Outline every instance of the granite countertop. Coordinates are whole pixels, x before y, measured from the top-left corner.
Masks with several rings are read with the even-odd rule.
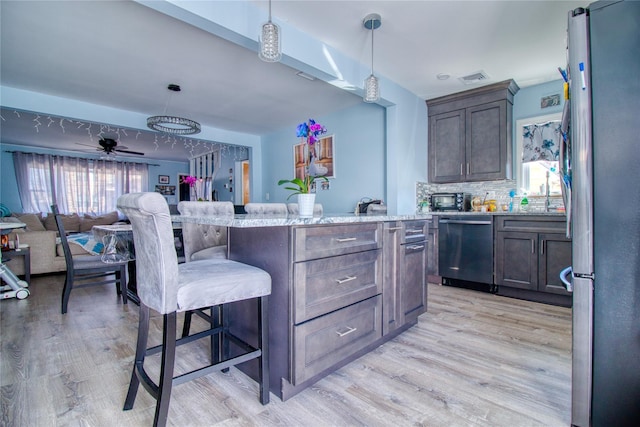
[[[432,214],[394,215],[378,215],[366,214],[358,215],[351,213],[344,213],[342,214],[324,214],[321,216],[315,216],[311,218],[303,218],[297,215],[252,215],[244,214],[226,218],[207,216],[188,216],[176,215],[172,216],[172,221],[177,222],[188,222],[241,228],[252,227],[287,226],[298,225],[339,224],[392,221],[413,220],[426,220],[432,218]]]
[[[548,212],[538,211],[516,212],[431,212],[426,214],[395,215],[381,214],[364,214],[358,215],[351,213],[327,214],[310,218],[304,218],[297,215],[257,215],[242,214],[225,218],[209,216],[192,216],[172,215],[172,221],[177,223],[186,222],[242,228],[257,227],[282,226],[332,224],[340,224],[393,221],[420,220],[427,220],[439,215],[480,215],[543,216],[565,216],[565,212]]]
[[[489,215],[496,216],[500,215],[519,216],[566,216],[565,211],[552,211],[548,212],[542,211],[531,210],[525,212],[521,211],[513,212],[504,211],[488,212],[477,212],[473,211],[469,212],[447,211],[439,212],[431,212],[430,215]]]

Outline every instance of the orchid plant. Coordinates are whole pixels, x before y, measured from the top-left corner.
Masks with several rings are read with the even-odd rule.
[[[185,183],[189,185],[191,189],[193,189],[195,196],[196,200],[202,200],[198,198],[196,184],[198,180],[197,177],[193,176],[184,176],[182,179],[183,183]]]
[[[293,185],[284,188],[293,191],[288,198],[296,194],[310,194],[313,183],[315,179],[320,179],[328,181],[326,176],[311,175],[309,172],[310,158],[308,154],[320,135],[326,133],[326,128],[322,125],[318,123],[312,118],[308,122],[304,122],[298,125],[296,130],[296,134],[305,144],[305,166],[303,179],[296,177],[291,180],[279,180],[278,185],[288,184]]]

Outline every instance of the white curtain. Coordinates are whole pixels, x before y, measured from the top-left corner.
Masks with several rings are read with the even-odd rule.
[[[57,156],[43,154],[15,152],[13,156],[18,188],[24,212],[48,212],[52,204],[57,204],[61,213],[102,214],[116,210],[117,198],[122,194],[132,192],[148,191],[148,164]]]

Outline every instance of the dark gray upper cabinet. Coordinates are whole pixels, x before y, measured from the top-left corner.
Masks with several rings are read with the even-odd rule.
[[[455,94],[433,99],[427,101],[429,121],[429,180],[433,183],[441,183],[494,180],[511,178],[512,170],[512,115],[513,97],[520,87],[512,80],[502,82]]]

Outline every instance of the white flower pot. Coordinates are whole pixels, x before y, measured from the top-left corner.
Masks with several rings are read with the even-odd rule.
[[[313,214],[316,194],[311,193],[309,194],[298,194],[298,208],[300,217],[313,217]]]

